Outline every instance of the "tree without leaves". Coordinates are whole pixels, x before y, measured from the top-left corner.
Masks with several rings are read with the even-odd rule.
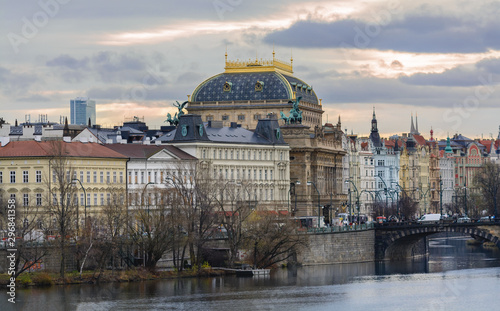
[[[296,224],[288,217],[276,215],[274,212],[262,211],[260,212],[253,212],[246,222],[246,230],[245,245],[247,249],[252,250],[253,259],[255,268],[267,268],[292,257],[303,248],[307,246],[307,236],[302,234],[297,234],[296,228]]]
[[[492,162],[487,162],[483,164],[479,172],[475,175],[474,179],[474,183],[478,186],[488,204],[487,212],[491,215],[491,214],[495,215],[495,219],[497,219],[498,209],[498,199],[500,191],[500,166]]]
[[[246,184],[242,184],[240,185],[220,179],[213,184],[213,196],[219,216],[219,221],[226,230],[227,232],[229,247],[230,251],[229,256],[229,266],[233,266],[237,257],[237,253],[241,246],[245,243],[246,233],[244,229],[244,222],[250,215],[253,210],[257,209],[257,201],[244,200],[245,191],[248,191],[249,197],[251,192]]]
[[[155,200],[155,204],[151,204],[149,195],[143,195],[141,202],[136,202],[136,209],[129,211],[128,228],[132,244],[138,249],[142,249],[145,255],[144,262],[145,267],[149,270],[155,270],[157,263],[166,251],[171,250],[173,243],[174,228],[177,224],[170,216],[171,196],[168,195],[168,191],[153,189],[153,193],[162,195],[160,199]],[[152,193],[143,191],[143,194]]]
[[[55,141],[52,146],[53,153],[49,163],[49,175],[46,182],[49,189],[49,196],[47,199],[48,205],[47,210],[49,215],[55,219],[55,228],[57,235],[57,242],[59,245],[61,255],[60,270],[60,277],[64,279],[66,259],[66,247],[68,242],[68,238],[76,232],[75,225],[78,206],[75,201],[76,197],[76,187],[72,184],[72,180],[75,173],[71,165],[69,160],[66,156],[65,144]]]
[[[14,271],[16,271],[14,277],[16,278],[24,272],[29,270],[41,262],[44,257],[48,254],[48,250],[49,244],[45,238],[45,231],[36,227],[40,225],[42,218],[39,206],[34,205],[25,206],[21,207],[16,201],[16,214],[15,218],[16,240],[15,248],[17,249],[17,254],[15,262]],[[5,200],[0,200],[1,207],[0,210],[0,226],[3,230],[7,230],[7,221],[9,216],[8,211],[8,200],[6,197]]]
[[[177,176],[167,176],[167,183],[171,188],[177,203],[172,205],[171,212],[176,218],[176,222],[182,226],[178,226],[175,235],[176,244],[174,256],[178,260],[176,266],[179,270],[183,269],[184,254],[187,246],[189,250],[191,263],[201,269],[202,264],[204,259],[202,253],[206,243],[210,240],[210,234],[216,223],[215,202],[213,194],[215,182],[209,177],[207,170],[202,168],[203,164],[191,162],[184,162],[178,164],[177,171]]]

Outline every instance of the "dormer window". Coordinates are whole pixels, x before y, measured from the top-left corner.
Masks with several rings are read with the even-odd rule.
[[[226,92],[231,92],[232,84],[231,82],[227,82],[227,80],[223,86],[223,91]]]
[[[258,92],[262,92],[263,90],[264,82],[260,81],[257,81],[255,85],[255,91]]]

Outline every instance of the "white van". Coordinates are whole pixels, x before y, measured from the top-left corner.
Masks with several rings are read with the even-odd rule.
[[[426,214],[421,217],[421,218],[417,220],[417,222],[422,223],[437,223],[440,221],[441,217],[441,215],[439,214]]]

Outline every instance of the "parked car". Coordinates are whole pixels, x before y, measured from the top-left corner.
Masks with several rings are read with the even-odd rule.
[[[485,217],[481,217],[478,221],[479,222],[492,222],[494,218],[494,216],[483,216]]]
[[[461,217],[457,219],[457,223],[470,223],[471,221],[471,219],[469,217],[465,216],[466,217]]]

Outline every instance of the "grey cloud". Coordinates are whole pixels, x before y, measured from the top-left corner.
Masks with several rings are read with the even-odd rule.
[[[63,54],[49,61],[47,61],[46,65],[50,67],[59,67],[68,68],[74,70],[79,70],[87,68],[88,60],[88,58],[84,58],[80,60],[74,58],[69,55],[65,54]]]
[[[24,73],[10,70],[6,68],[0,67],[0,89],[6,94],[14,95],[18,95],[25,94],[26,90],[31,86],[36,83],[40,81],[37,74],[32,72],[28,73]]]
[[[386,25],[349,19],[341,20],[329,23],[321,23],[310,20],[297,22],[287,29],[276,31],[267,35],[264,41],[270,44],[274,42],[280,45],[307,48],[373,48],[381,50],[392,50],[422,53],[465,53],[484,52],[490,49],[500,49],[500,24],[498,20],[473,21],[446,16],[407,15],[400,20],[393,20]]]
[[[50,98],[36,94],[33,95],[25,97],[21,97],[16,99],[17,102],[50,102],[51,100]]]
[[[461,87],[480,86],[489,84],[494,85],[500,83],[500,59],[496,58],[488,58],[480,61],[473,66],[459,66],[445,71],[441,73],[431,73],[427,74],[423,73],[419,73],[409,76],[402,76],[398,79],[403,83],[417,85],[448,86],[457,86]]]
[[[103,82],[108,83],[124,83],[128,82],[141,83],[151,85],[159,85],[164,84],[166,80],[162,77],[167,73],[159,71],[168,68],[166,60],[163,56],[157,53],[149,54],[145,54],[134,52],[125,52],[121,53],[110,51],[101,51],[89,57],[85,57],[78,59],[66,54],[57,57],[46,62],[46,66],[56,69],[54,72],[65,82],[80,82],[86,79],[93,80],[97,78]]]

